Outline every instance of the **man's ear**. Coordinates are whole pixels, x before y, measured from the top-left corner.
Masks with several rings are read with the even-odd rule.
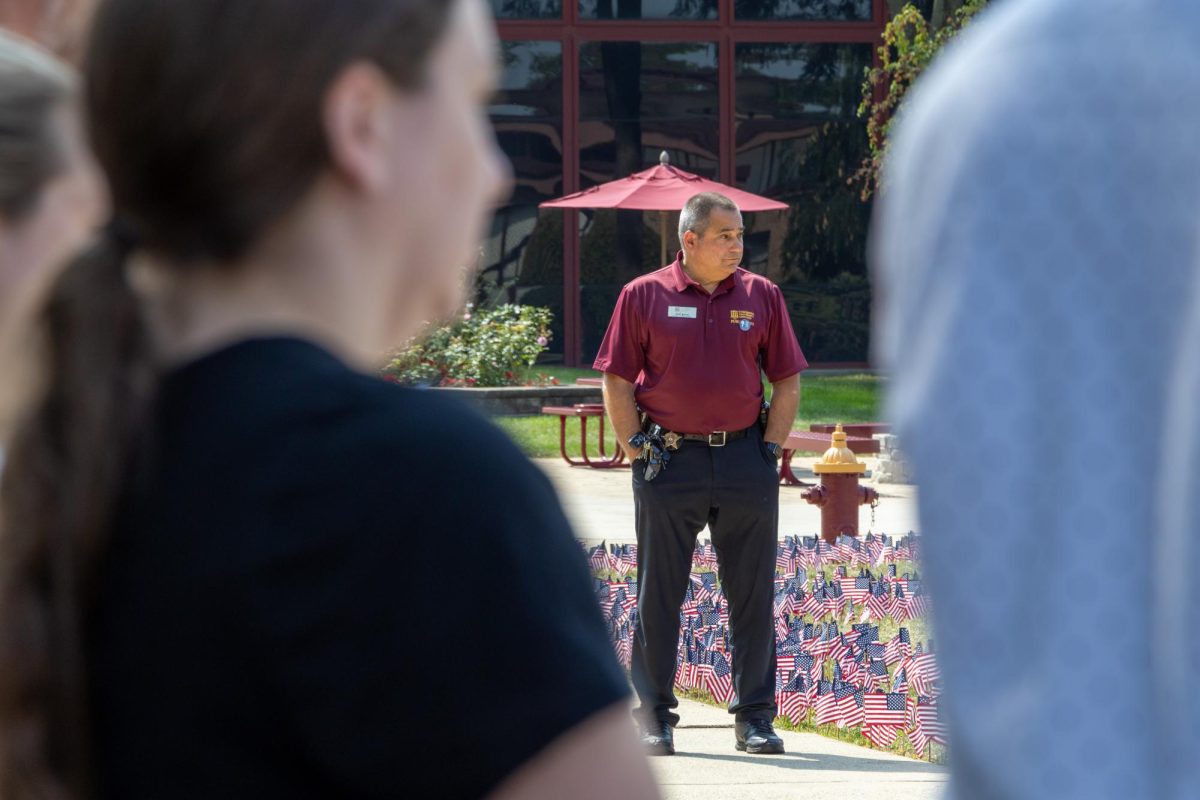
[[[322,116],[333,170],[351,185],[368,193],[380,191],[387,185],[390,175],[393,116],[388,112],[396,100],[396,93],[386,75],[376,66],[367,62],[357,62],[344,69],[331,84],[324,98]]]

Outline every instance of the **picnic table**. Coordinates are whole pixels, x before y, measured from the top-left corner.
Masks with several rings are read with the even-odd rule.
[[[570,406],[543,406],[540,413],[560,417],[560,455],[570,465],[604,469],[630,466],[620,445],[612,455],[608,454],[605,445],[605,411],[602,403],[583,403]],[[795,452],[822,453],[832,445],[830,435],[837,426],[834,424],[812,424],[809,431],[793,430],[783,444],[780,465],[780,483],[787,485],[807,485],[794,474],[791,465]],[[886,423],[856,423],[842,426],[847,435],[847,447],[856,454],[879,454],[881,447],[872,435],[890,432],[891,426]],[[566,453],[566,425],[569,418],[577,418],[580,423],[580,459],[574,459]],[[598,418],[598,459],[590,457],[587,433],[588,418]],[[600,385],[601,378],[578,378],[576,383],[586,385]]]
[[[564,460],[572,466],[584,466],[600,469],[605,469],[629,466],[625,461],[625,451],[618,445],[615,452],[611,456],[606,452],[605,441],[605,414],[603,404],[597,403],[583,403],[570,406],[546,406],[541,409],[542,414],[558,416],[560,423],[560,452]],[[568,418],[577,418],[580,423],[580,459],[573,459],[567,454],[566,443],[566,427]],[[592,417],[599,417],[599,460],[593,460],[588,453],[587,422]]]
[[[856,423],[842,424],[843,431],[849,436],[870,438],[876,435],[891,433],[892,426],[887,423],[871,422],[873,423]],[[838,424],[832,423],[815,423],[810,425],[809,431],[828,435],[833,433]]]

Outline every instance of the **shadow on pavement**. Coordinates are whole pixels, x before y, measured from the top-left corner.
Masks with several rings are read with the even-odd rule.
[[[780,755],[758,755],[695,753],[678,750],[674,758],[683,757],[704,760],[723,761],[747,764],[765,765],[794,770],[813,770],[903,773],[944,776],[947,767],[908,759],[883,759],[821,754],[788,753]]]

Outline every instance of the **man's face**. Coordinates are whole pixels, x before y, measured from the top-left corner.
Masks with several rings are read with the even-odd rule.
[[[708,280],[721,280],[733,273],[741,263],[743,255],[744,226],[740,212],[718,209],[712,209],[707,226],[701,235],[691,231],[685,235],[684,244],[689,266],[698,276]]]

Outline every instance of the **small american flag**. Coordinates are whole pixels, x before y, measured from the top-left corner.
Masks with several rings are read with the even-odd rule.
[[[877,747],[885,749],[892,745],[901,730],[901,726],[889,725],[876,725],[872,726],[865,726],[862,731],[863,735]]]
[[[868,682],[880,691],[886,691],[889,685],[888,678],[888,672],[885,663],[881,660],[871,660],[867,668]]]
[[[930,610],[930,606],[928,596],[918,590],[910,591],[907,600],[907,611],[910,618],[923,618],[929,616]]]
[[[879,641],[879,627],[866,623],[854,624],[854,628],[858,633],[858,643],[861,645]]]
[[[921,697],[914,710],[914,724],[910,736],[918,755],[923,757],[929,742],[945,743],[945,732],[937,707],[931,698]]]
[[[708,681],[708,688],[713,697],[720,703],[728,705],[734,697],[734,691],[732,683],[730,666],[724,657],[718,654],[714,661]]]
[[[940,674],[933,653],[923,653],[912,656],[911,665],[907,671],[909,679],[913,687],[919,695],[935,697],[940,693]]]
[[[837,712],[837,726],[843,728],[857,726],[859,717],[858,708],[855,698],[856,687],[844,681],[834,680],[834,695]]]
[[[811,678],[815,677],[814,673],[820,668],[820,664],[816,660],[812,654],[807,653],[803,653],[795,657],[795,661],[796,669]]]
[[[798,672],[780,690],[777,702],[780,714],[787,717],[794,724],[799,725],[806,714],[809,704],[809,699],[806,689],[806,678]]]
[[[902,660],[911,653],[909,632],[907,628],[901,627],[897,636],[890,640],[885,647],[883,657],[886,662],[890,665]]]
[[[824,595],[823,590],[818,590],[807,595],[803,601],[800,610],[805,614],[811,616],[815,621],[821,618],[825,615]]]
[[[817,682],[816,698],[813,704],[814,714],[814,723],[818,725],[836,723],[838,716],[837,708],[831,681],[822,680]]]
[[[589,566],[593,572],[600,572],[608,569],[610,564],[609,557],[604,542],[590,549],[588,553],[588,560]]]
[[[868,727],[878,725],[895,726],[898,730],[906,726],[907,696],[897,693],[889,693],[869,692],[864,695],[864,725]]]
[[[891,601],[888,585],[882,581],[874,585],[870,594],[867,599],[866,604],[873,617],[879,621],[890,615],[891,609]]]

